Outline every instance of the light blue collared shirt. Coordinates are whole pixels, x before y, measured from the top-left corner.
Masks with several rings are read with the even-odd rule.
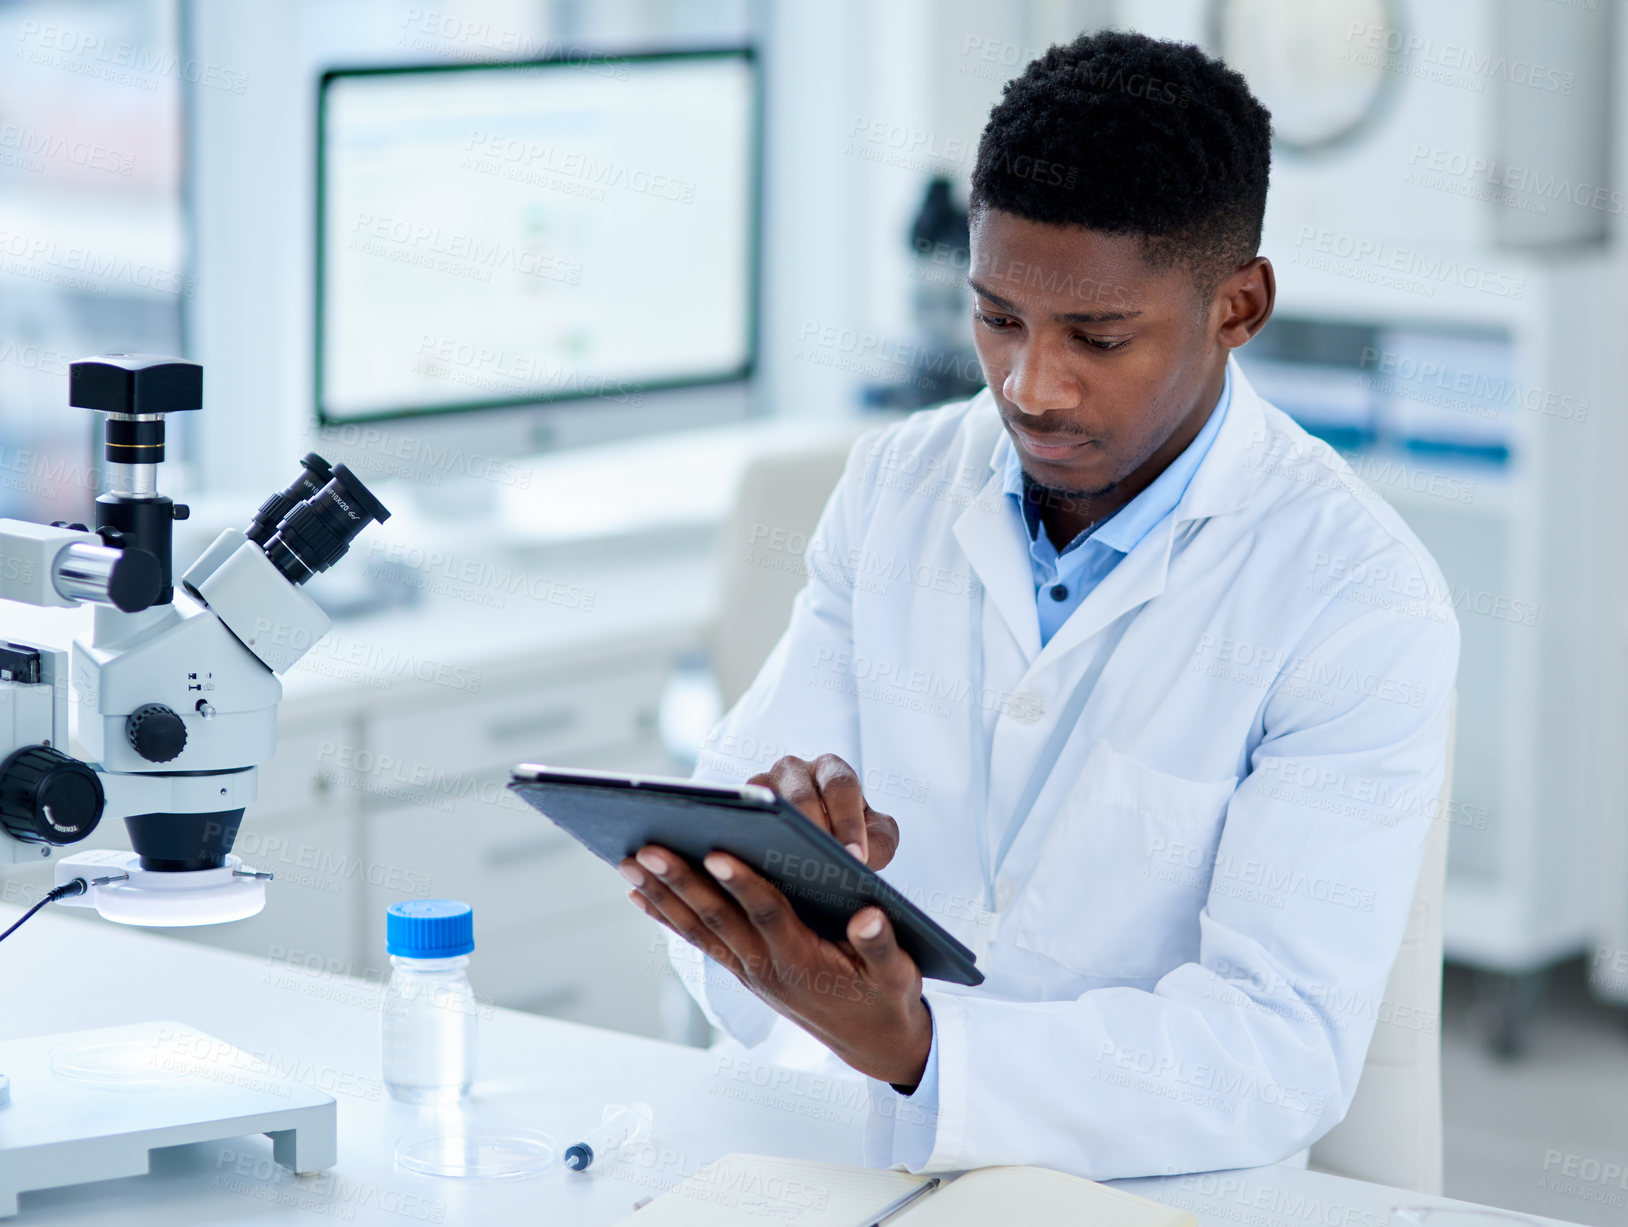
[[[1005,450],[1004,489],[1027,529],[1041,640],[1044,646],[1091,591],[1164,517],[1174,511],[1219,432],[1231,399],[1230,366],[1217,405],[1193,442],[1137,496],[1106,519],[1079,534],[1059,552],[1043,528],[1036,499],[1026,491],[1019,456],[1008,435],[1002,444]],[[903,1101],[894,1118],[893,1162],[920,1169],[930,1157],[935,1136],[938,1105],[938,1043],[936,1027],[923,1077],[912,1095]]]
[[[1050,540],[1040,520],[1037,498],[1026,491],[1019,454],[1008,438],[1002,444],[1006,453],[1004,490],[1022,516],[1030,539],[1029,553],[1035,590],[1041,643],[1045,645],[1090,592],[1178,504],[1221,427],[1231,397],[1230,369],[1216,406],[1196,438],[1148,487],[1115,513],[1079,535],[1059,551]]]

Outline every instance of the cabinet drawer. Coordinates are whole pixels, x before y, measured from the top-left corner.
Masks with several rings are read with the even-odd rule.
[[[592,678],[578,678],[540,683],[534,689],[466,700],[440,709],[369,718],[365,734],[367,749],[375,756],[389,756],[399,764],[397,771],[409,775],[506,769],[521,761],[563,762],[590,750],[630,742],[651,734],[666,678],[665,669],[647,668]]]
[[[389,905],[407,896],[399,887],[410,880],[418,894],[467,900],[475,909],[478,934],[543,924],[583,907],[620,899],[626,888],[620,876],[506,788],[508,768],[468,777],[471,787],[460,798],[425,790],[418,805],[376,810],[361,819],[369,861],[390,874],[370,884],[364,907],[364,940],[382,948],[385,912]],[[659,773],[672,767],[658,743],[649,740],[588,755],[574,765],[632,772]]]
[[[420,895],[466,900],[475,908],[477,932],[545,922],[556,916],[621,895],[620,877],[575,841],[500,786],[504,777],[491,777],[499,804],[471,798],[446,808],[399,808],[368,815],[365,819],[370,860],[388,868],[395,883],[412,881]],[[367,907],[368,927],[382,938],[384,913],[390,904],[408,896],[387,886],[372,889]]]
[[[359,852],[354,819],[341,817],[312,822],[286,822],[266,831],[246,823],[237,840],[236,850],[251,867],[275,874],[266,885],[266,907],[253,918],[226,924],[170,929],[170,935],[275,960],[299,957],[345,962],[354,958],[358,949],[356,914],[361,882],[366,881],[370,868]]]
[[[274,758],[259,768],[258,799],[246,813],[245,826],[287,815],[303,821],[334,810],[346,810],[343,795],[331,787],[333,765],[340,756],[341,748],[355,741],[356,734],[350,725],[338,724],[318,729],[279,730]]]
[[[623,899],[573,913],[568,922],[491,934],[482,939],[471,962],[471,979],[479,996],[498,1004],[592,1025],[656,1037],[662,1035],[661,1004],[663,986],[672,976],[667,960],[664,931]]]

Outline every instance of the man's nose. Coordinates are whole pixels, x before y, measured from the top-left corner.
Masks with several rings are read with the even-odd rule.
[[[1076,379],[1058,355],[1046,352],[1046,347],[1031,344],[1020,351],[1003,381],[1002,392],[1007,401],[1026,414],[1038,417],[1049,412],[1074,408],[1079,404],[1081,390]]]

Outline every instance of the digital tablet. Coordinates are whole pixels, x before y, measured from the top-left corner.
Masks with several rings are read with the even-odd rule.
[[[844,942],[848,920],[864,906],[878,905],[891,920],[900,947],[914,959],[924,977],[972,986],[984,981],[972,952],[774,791],[758,785],[720,786],[683,780],[523,764],[515,768],[509,787],[527,802],[613,867],[649,843],[668,848],[698,866],[708,852],[725,851],[741,860],[779,887],[807,927],[827,939]]]

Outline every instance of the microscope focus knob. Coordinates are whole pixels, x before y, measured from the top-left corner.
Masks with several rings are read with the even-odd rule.
[[[179,756],[185,746],[187,738],[184,722],[174,710],[162,704],[143,705],[127,717],[126,732],[131,745],[146,760],[157,763],[169,762]]]
[[[23,842],[66,845],[86,838],[98,824],[106,799],[97,773],[86,764],[43,744],[19,749],[0,763],[0,826]]]

